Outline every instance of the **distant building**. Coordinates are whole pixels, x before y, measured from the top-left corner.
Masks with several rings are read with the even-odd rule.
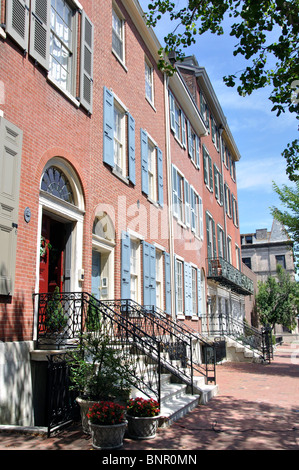
[[[242,261],[249,269],[255,273],[257,277],[257,281],[266,281],[269,275],[276,276],[276,270],[278,264],[295,279],[295,269],[293,253],[293,242],[288,235],[281,223],[274,219],[272,225],[271,232],[266,229],[257,229],[255,233],[241,234],[241,243]],[[291,333],[282,327],[276,327],[276,333]],[[253,311],[246,314],[252,317],[254,317]],[[295,331],[298,332],[298,325]]]

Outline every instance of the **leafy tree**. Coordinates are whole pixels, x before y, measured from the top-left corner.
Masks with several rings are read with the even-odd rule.
[[[270,210],[274,218],[283,224],[287,232],[290,236],[294,243],[294,254],[297,259],[297,270],[299,267],[299,209],[299,181],[296,181],[293,187],[291,187],[284,185],[280,188],[273,182],[273,189],[278,195],[282,205],[286,207],[286,211],[273,206]]]
[[[237,91],[242,96],[249,95],[255,90],[268,86],[272,88],[269,98],[273,105],[272,109],[278,116],[287,110],[295,114],[298,120],[299,100],[299,49],[298,45],[299,31],[299,4],[298,0],[196,0],[185,1],[182,6],[177,7],[175,1],[169,0],[157,0],[149,3],[146,15],[148,25],[153,26],[167,14],[175,26],[173,31],[168,33],[164,38],[165,45],[164,50],[167,56],[170,52],[175,52],[179,61],[184,55],[183,50],[197,41],[198,36],[208,31],[214,34],[220,35],[224,33],[224,25],[228,18],[230,22],[230,35],[238,40],[232,55],[242,55],[249,63],[244,70],[224,77],[224,81],[228,87],[234,87],[238,79]],[[296,139],[289,144],[282,154],[286,160],[288,178],[295,181],[299,178],[296,172],[299,168],[299,140]],[[166,61],[161,48],[159,67],[172,74],[175,70]]]
[[[264,282],[260,281],[258,284],[258,292],[256,295],[256,306],[260,322],[264,325],[270,325],[273,331],[275,324],[279,324],[291,330],[296,326],[296,318],[299,312],[299,290],[298,283],[292,280],[289,274],[284,271],[282,267],[278,264],[277,269],[277,277],[271,276]]]

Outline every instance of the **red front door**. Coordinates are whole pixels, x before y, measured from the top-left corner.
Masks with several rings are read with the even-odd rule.
[[[64,224],[53,219],[47,215],[43,215],[42,224],[41,244],[40,253],[40,265],[39,288],[40,293],[53,292],[56,286],[59,286],[60,293],[63,289],[63,267],[64,245]]]

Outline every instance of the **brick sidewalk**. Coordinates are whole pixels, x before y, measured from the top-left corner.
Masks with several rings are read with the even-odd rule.
[[[217,382],[219,386],[219,394],[206,405],[200,406],[168,428],[158,430],[156,438],[151,440],[136,441],[125,438],[122,451],[139,451],[165,450],[169,451],[208,450],[299,450],[299,344],[277,346],[272,364],[228,363],[217,366]],[[38,436],[4,432],[0,433],[0,450],[92,450],[91,439],[82,434],[80,427],[71,427],[48,439]]]

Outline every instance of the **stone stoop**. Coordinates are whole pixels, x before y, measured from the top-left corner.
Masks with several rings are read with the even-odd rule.
[[[161,375],[161,407],[160,412],[159,427],[166,427],[170,425],[187,414],[200,404],[206,404],[218,391],[218,385],[205,385],[204,381],[204,377],[200,378],[200,377],[195,378],[194,394],[192,395],[187,385],[183,383],[179,383],[176,378],[172,383],[172,375],[166,373]],[[141,397],[147,399],[148,397],[137,389],[133,388],[131,392],[131,397]]]
[[[241,343],[240,343],[233,339],[225,336],[226,344],[226,360],[233,362],[246,362],[257,363],[264,362],[260,355],[260,353],[256,351]]]

